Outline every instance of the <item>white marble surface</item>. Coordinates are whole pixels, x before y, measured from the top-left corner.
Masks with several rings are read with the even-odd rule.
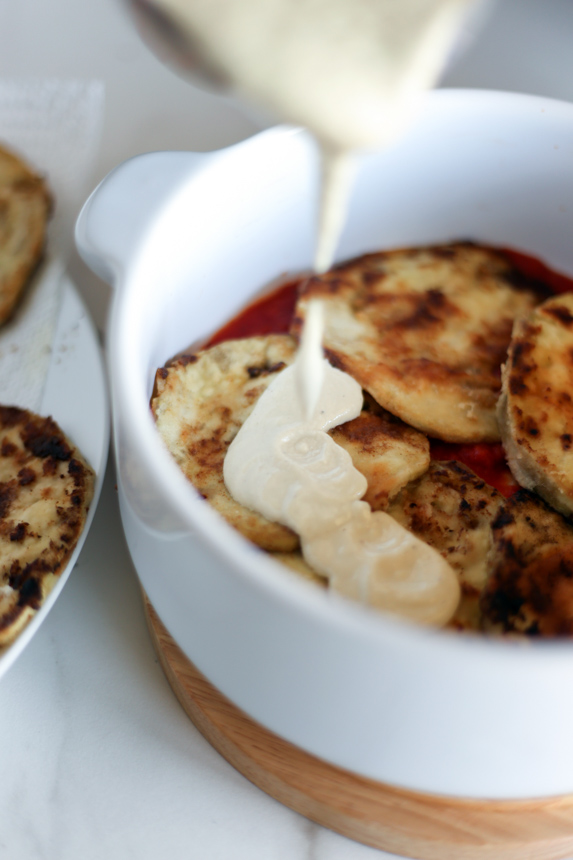
[[[12,860],[101,860],[180,858],[262,860],[358,860],[388,856],[352,842],[312,824],[262,794],[221,759],[193,728],[172,694],[157,663],[146,632],[136,578],[123,540],[114,485],[114,469],[110,464],[96,518],[76,568],[46,623],[0,684],[0,857]],[[136,153],[156,149],[213,149],[253,133],[258,122],[229,99],[216,98],[193,89],[161,66],[138,41],[118,0],[0,0],[0,77],[26,75],[95,78],[105,81],[107,98],[101,153],[93,174],[94,183],[119,162]],[[487,25],[469,49],[448,72],[444,84],[517,90],[573,100],[573,4],[568,0],[499,0]],[[103,331],[109,292],[73,257],[68,268]]]

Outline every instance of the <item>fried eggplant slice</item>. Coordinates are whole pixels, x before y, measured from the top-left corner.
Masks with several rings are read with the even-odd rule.
[[[271,522],[235,501],[226,488],[223,476],[223,465],[227,448],[252,410],[258,398],[280,371],[295,359],[296,341],[288,335],[269,335],[225,342],[195,354],[182,356],[158,371],[151,406],[159,434],[184,473],[202,495],[227,521],[258,546],[270,552],[292,552],[299,547],[298,537],[285,526]],[[332,431],[334,439],[349,452],[357,469],[363,473],[369,483],[367,499],[382,509],[401,486],[424,471],[429,462],[429,446],[426,438],[371,403],[355,420]]]
[[[325,351],[332,364],[350,373],[379,404],[411,426],[431,436],[450,442],[496,441],[500,439],[495,409],[500,389],[500,364],[505,360],[514,320],[532,309],[542,298],[540,285],[521,274],[500,251],[463,242],[452,244],[373,253],[343,264],[318,277],[310,278],[302,284],[291,333],[299,337],[309,300],[320,297],[325,306]]]
[[[573,524],[528,490],[521,490],[505,502],[492,524],[493,544],[489,559],[489,576],[480,601],[485,630],[492,632],[528,634],[534,636],[552,637],[573,635]]]
[[[1,406],[0,411],[0,646],[9,645],[42,605],[68,560],[84,527],[94,488],[94,474],[92,469],[54,421],[18,408]]]
[[[573,294],[564,294],[550,299],[539,306],[526,318],[516,322],[507,361],[504,367],[502,393],[498,406],[498,417],[509,465],[517,481],[525,488],[534,490],[552,506],[565,515],[573,513]]]
[[[480,626],[479,600],[487,578],[487,560],[491,545],[491,524],[501,507],[504,498],[497,490],[487,484],[465,466],[456,461],[442,462],[432,460],[429,470],[418,480],[407,485],[398,495],[387,512],[404,526],[439,552],[458,574],[462,597],[457,610],[449,626],[454,628],[478,630]]]
[[[52,206],[52,199],[45,180],[30,169],[19,157],[0,146],[0,325],[10,318],[24,290],[43,255],[46,238],[46,229]]]

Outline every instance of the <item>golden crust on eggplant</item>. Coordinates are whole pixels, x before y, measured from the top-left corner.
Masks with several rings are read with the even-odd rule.
[[[343,264],[318,277],[309,278],[302,287],[291,332],[300,335],[308,302],[315,297],[324,301],[326,322],[324,343],[329,361],[355,378],[381,406],[424,433],[451,442],[497,441],[499,437],[495,408],[500,388],[500,365],[505,359],[515,318],[529,312],[541,299],[538,284],[521,275],[501,252],[462,242],[446,245],[396,250],[370,254]]]
[[[300,551],[289,553],[271,553],[270,557],[283,565],[300,577],[313,584],[322,588],[328,588],[328,579],[319,574],[311,568],[305,560]]]
[[[429,442],[427,437],[404,423],[380,407],[370,396],[366,395],[362,412],[357,418],[333,429],[330,434],[336,443],[347,450],[351,456],[354,465],[367,479],[368,487],[363,499],[375,510],[385,510],[392,499],[407,483],[416,479],[426,471],[430,463]]]
[[[251,412],[258,398],[280,371],[294,360],[296,344],[288,335],[272,335],[225,342],[195,354],[181,356],[157,371],[154,394],[151,405],[157,428],[168,449],[186,476],[200,493],[224,518],[247,538],[265,550],[279,552],[289,552],[298,548],[298,537],[287,527],[270,521],[235,501],[225,486],[223,475],[223,463],[228,447]]]
[[[462,596],[458,608],[449,625],[458,629],[480,629],[479,599],[487,578],[487,560],[491,545],[491,523],[503,504],[503,497],[496,489],[488,485],[464,465],[456,461],[442,462],[432,460],[429,470],[418,480],[404,487],[387,511],[402,525],[439,552],[458,574]]]
[[[498,413],[503,442],[511,469],[516,479],[523,487],[534,490],[552,506],[566,515],[573,513],[573,293],[551,298],[538,307],[526,318],[516,322],[507,361],[503,373],[503,386],[498,408]]]
[[[517,633],[550,637],[573,635],[573,525],[536,495],[526,490],[521,490],[505,502],[492,524],[493,544],[489,559],[489,577],[480,602],[484,628],[490,632]]]
[[[10,318],[24,290],[43,255],[46,235],[46,228],[52,205],[52,199],[44,179],[35,173],[17,156],[0,146],[0,325]]]
[[[184,473],[202,495],[227,521],[258,546],[270,552],[291,552],[299,547],[298,537],[283,525],[271,522],[235,501],[224,484],[223,464],[228,446],[252,410],[257,399],[280,371],[294,360],[296,342],[289,335],[270,335],[226,342],[191,355],[182,356],[158,371],[151,406],[160,435]],[[369,402],[368,407],[353,421],[331,431],[334,439],[350,454],[357,469],[363,473],[369,483],[366,499],[382,509],[404,483],[422,474],[429,462],[429,443],[424,436],[386,413],[374,403]]]

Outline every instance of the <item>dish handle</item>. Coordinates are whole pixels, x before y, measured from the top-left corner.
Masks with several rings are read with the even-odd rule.
[[[85,262],[101,279],[114,286],[130,261],[153,216],[162,205],[189,176],[201,168],[214,155],[189,152],[154,152],[133,157],[112,170],[93,191],[82,207],[75,226],[75,239],[78,252]]]

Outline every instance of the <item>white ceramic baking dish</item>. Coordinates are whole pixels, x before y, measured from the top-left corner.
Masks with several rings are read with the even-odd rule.
[[[207,154],[177,152],[142,155],[120,166],[92,193],[76,225],[79,251],[92,269],[117,286],[107,335],[119,493],[127,541],[141,582],[167,628],[186,654],[220,691],[262,724],[307,751],[349,770],[397,786],[444,795],[494,799],[538,797],[573,793],[573,642],[495,641],[418,628],[315,590],[268,560],[230,528],[201,500],[162,446],[150,416],[149,403],[155,370],[174,354],[213,331],[279,275],[308,268],[312,257],[317,190],[317,157],[313,142],[300,130],[279,127],[224,151]],[[362,157],[339,255],[341,259],[374,249],[464,238],[527,250],[564,273],[573,274],[573,105],[535,97],[479,91],[438,91],[431,93],[418,123],[392,151]]]

